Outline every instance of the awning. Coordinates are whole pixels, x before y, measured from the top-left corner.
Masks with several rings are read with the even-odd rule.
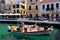
[[[1,14],[0,12],[0,15],[19,15],[20,16],[22,14]]]

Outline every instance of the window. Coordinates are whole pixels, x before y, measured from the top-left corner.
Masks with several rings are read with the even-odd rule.
[[[25,9],[25,6],[22,6],[23,9]]]
[[[15,5],[18,7],[16,8],[19,8],[19,4]]]
[[[11,10],[11,6],[9,6],[9,10]]]
[[[13,5],[13,8],[15,8],[15,5]]]
[[[59,3],[56,3],[56,7],[58,10],[59,6]]]
[[[32,0],[29,1],[32,2]]]
[[[32,18],[33,17],[32,14],[29,14],[29,18]]]
[[[16,13],[15,9],[14,11],[13,9],[14,12],[12,13]]]
[[[38,0],[35,1],[37,2]]]
[[[31,6],[29,6],[29,10],[31,10]]]
[[[21,8],[25,9],[25,6],[21,5]]]
[[[45,9],[45,5],[43,5],[43,11]]]
[[[54,10],[54,4],[51,4],[51,10]]]
[[[19,13],[19,10],[17,10],[17,13]]]
[[[59,16],[59,14],[56,14],[56,20]]]
[[[48,10],[46,11],[50,10],[49,5],[48,3],[47,6],[46,10]]]
[[[35,14],[36,19],[38,16],[38,14]]]
[[[25,13],[25,12],[26,11],[22,12]]]
[[[2,0],[2,3],[5,3],[4,0]]]
[[[38,10],[38,6],[36,4],[36,10]]]

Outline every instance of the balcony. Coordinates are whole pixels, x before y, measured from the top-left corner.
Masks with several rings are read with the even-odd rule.
[[[49,10],[51,11],[47,11],[44,13],[54,13],[54,11],[53,11]]]
[[[26,5],[24,4],[26,3],[21,1],[20,4],[22,5]]]
[[[29,10],[26,9],[20,8],[20,10],[27,11]]]
[[[39,10],[27,10],[28,12],[33,13],[39,12]]]

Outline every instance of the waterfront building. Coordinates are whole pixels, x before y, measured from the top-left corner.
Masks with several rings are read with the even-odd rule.
[[[13,13],[11,11],[12,9],[11,5],[16,1],[14,0],[0,0],[0,13]]]
[[[38,7],[39,3],[39,0],[22,0],[20,3],[21,8],[20,9],[20,14],[21,12],[22,16],[26,16],[25,15],[31,18],[35,17],[33,16],[38,16],[39,10],[39,5]]]
[[[12,9],[12,5],[16,2],[13,0],[5,0],[3,1],[5,2],[1,3],[2,2],[1,0],[0,4],[3,4],[3,7],[0,9],[1,13],[0,11],[0,19],[10,19],[8,20],[12,19],[10,20],[14,19],[17,19],[19,15],[20,17],[20,14],[13,14]],[[4,11],[1,11],[2,9]],[[3,13],[3,14],[2,15],[2,13]]]
[[[12,6],[12,12],[13,14],[17,13],[20,14],[20,4],[18,3],[14,3]]]
[[[5,4],[4,6],[5,3],[5,0],[0,0],[0,13],[3,13],[4,11],[5,6],[4,8]]]
[[[19,14],[14,16],[16,17],[19,18],[21,17],[20,10],[20,2],[17,2],[16,4],[16,2],[12,4],[12,13],[14,14]]]
[[[15,0],[5,0],[5,4],[10,4],[15,3]]]
[[[60,1],[58,0],[42,0],[41,2],[40,0],[39,7],[39,15],[41,15],[48,18],[53,19],[55,18],[56,20],[60,15]]]
[[[58,18],[60,15],[60,1],[58,0],[47,0],[49,1],[45,0],[24,0],[20,1],[20,14],[25,15],[27,15],[31,18],[37,16],[41,16],[51,19]]]
[[[32,19],[32,15],[33,17],[36,16],[41,16],[45,17],[49,19],[55,19],[53,18],[57,19],[60,15],[60,1],[58,0],[47,0],[49,1],[45,0],[22,0],[20,3],[21,8],[20,9],[21,14],[25,14],[30,16]]]
[[[38,4],[39,0],[23,0],[17,3],[13,4],[13,9],[12,7],[13,11],[12,9],[13,13],[17,13],[21,14],[22,17],[29,16],[31,18],[35,17],[33,16],[38,16],[39,8],[38,9]]]
[[[1,6],[0,8],[1,10],[0,13],[3,13],[4,12],[4,13],[7,13],[10,14],[11,13],[11,14],[19,14],[20,16],[24,16],[25,17],[25,16],[30,18],[34,18],[34,17],[42,16],[48,18],[48,19],[54,19],[54,18],[57,19],[60,16],[60,1],[59,0],[48,0],[48,1],[47,0],[22,0],[19,2],[16,3],[15,0],[5,0],[5,1],[1,1],[1,3],[3,3],[2,6],[1,6],[1,4],[0,5]],[[2,8],[1,7],[2,7]]]
[[[5,0],[5,13],[12,13],[12,6],[15,2],[15,0]]]

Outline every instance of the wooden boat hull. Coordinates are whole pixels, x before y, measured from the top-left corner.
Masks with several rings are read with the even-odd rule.
[[[47,35],[51,34],[53,30],[52,31],[50,27],[50,30],[41,31],[37,31],[29,32],[21,32],[16,29],[17,30],[8,29],[15,34],[19,34],[30,35]],[[15,28],[15,26],[12,27]],[[9,26],[9,28],[10,28],[10,27]],[[19,28],[19,30],[20,30],[20,29]]]
[[[14,32],[12,33],[19,34],[30,35],[49,35],[53,32],[51,31],[46,31],[44,32],[23,32],[25,33],[21,32]]]

